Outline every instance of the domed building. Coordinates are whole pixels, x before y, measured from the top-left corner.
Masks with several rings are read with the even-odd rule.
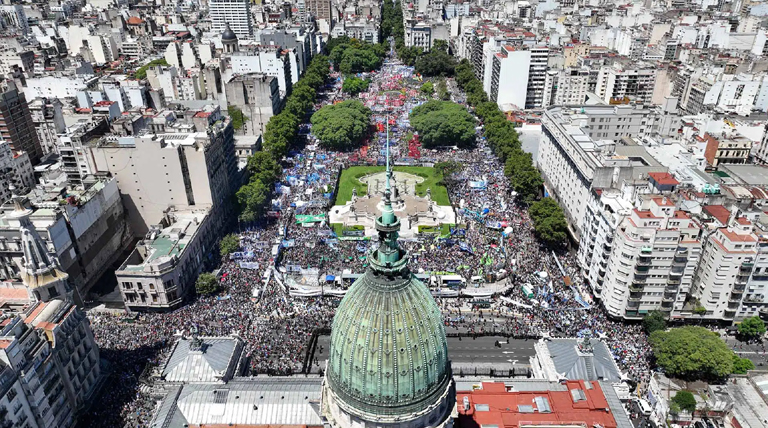
[[[226,23],[224,32],[222,34],[221,39],[223,48],[223,52],[230,54],[239,50],[238,39],[236,34],[230,27],[229,23]]]
[[[333,427],[350,428],[382,427],[397,428],[451,427],[453,422],[449,417],[455,403],[455,389],[452,376],[442,315],[427,286],[415,278],[407,267],[408,253],[399,247],[397,239],[401,225],[392,208],[390,182],[392,172],[388,165],[382,214],[376,221],[380,245],[368,254],[369,267],[364,275],[353,284],[339,306],[332,324],[330,351],[323,389],[323,413]]]

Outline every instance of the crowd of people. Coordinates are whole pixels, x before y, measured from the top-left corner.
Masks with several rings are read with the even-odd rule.
[[[111,367],[102,402],[80,421],[83,427],[123,426],[148,427],[156,402],[145,380],[162,364],[177,336],[189,332],[193,325],[202,336],[240,335],[245,341],[251,374],[289,375],[301,372],[312,332],[330,327],[338,297],[291,297],[284,281],[277,281],[299,271],[314,271],[319,276],[344,270],[362,274],[366,266],[365,254],[375,242],[339,240],[324,219],[339,171],[351,164],[350,155],[323,150],[315,141],[309,125],[302,125],[301,135],[308,140],[302,150],[292,153],[284,163],[284,173],[271,210],[281,213],[240,232],[240,250],[237,256],[223,261],[219,271],[221,291],[214,295],[201,297],[173,312],[131,315],[89,314],[96,340]],[[564,249],[556,254],[538,243],[525,208],[514,203],[502,166],[490,153],[479,133],[476,149],[419,152],[420,159],[413,159],[413,144],[403,138],[408,132],[407,111],[428,98],[415,90],[412,69],[387,62],[380,73],[374,74],[370,92],[361,96],[374,109],[374,122],[392,118],[396,132],[391,136],[395,160],[414,162],[458,161],[462,169],[444,180],[452,204],[465,228],[457,229],[449,237],[437,238],[433,236],[401,243],[410,252],[410,266],[413,272],[454,272],[468,280],[477,275],[506,284],[504,296],[493,298],[490,307],[474,307],[468,298],[437,298],[445,313],[446,331],[473,334],[494,333],[511,336],[576,336],[588,333],[605,338],[619,365],[632,378],[641,384],[649,379],[649,347],[640,328],[608,320],[578,283],[574,255]],[[387,138],[376,131],[356,160],[378,162]],[[347,97],[339,91],[340,82],[336,81],[318,96],[321,104]],[[392,104],[389,99],[372,96],[377,90],[405,94]],[[316,216],[310,220],[297,222],[298,216]],[[280,242],[278,255],[273,251],[274,242]],[[528,293],[536,292],[537,305]],[[377,108],[378,102],[385,102],[386,109]],[[575,283],[566,285],[566,276]]]

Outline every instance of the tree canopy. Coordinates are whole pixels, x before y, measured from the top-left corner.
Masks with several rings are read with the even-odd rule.
[[[530,204],[538,198],[543,181],[539,172],[533,165],[532,160],[532,155],[516,148],[507,158],[505,165],[505,175],[509,178],[512,189],[518,193],[518,198],[523,201]]]
[[[753,362],[747,358],[743,358],[739,357],[736,353],[733,353],[733,374],[746,374],[750,370],[754,370],[755,366]]]
[[[196,292],[200,295],[209,295],[215,293],[219,287],[218,280],[214,274],[204,272],[199,275],[195,285]]]
[[[719,379],[733,373],[733,353],[726,344],[717,334],[703,327],[694,326],[678,327],[666,331],[658,330],[652,333],[649,339],[658,365],[663,368],[668,376],[674,376],[686,379]]]
[[[235,234],[228,234],[221,239],[219,243],[220,255],[223,256],[227,256],[232,253],[238,251],[240,246],[239,243],[239,237]]]
[[[696,408],[696,402],[695,398],[691,392],[684,390],[679,390],[671,400],[674,403],[678,405],[681,410],[687,411],[691,414],[695,412]]]
[[[352,76],[345,78],[342,86],[342,90],[347,93],[354,96],[361,92],[363,92],[367,90],[371,82],[369,79],[364,79]]]
[[[751,340],[759,338],[766,333],[766,327],[764,322],[757,316],[753,316],[744,319],[738,326],[738,331],[739,335],[748,340]]]
[[[432,82],[427,81],[421,85],[420,90],[423,94],[427,96],[431,96],[434,92],[434,86]]]
[[[455,161],[442,161],[435,164],[434,167],[440,171],[442,176],[446,178],[450,177],[451,175],[460,171],[463,169],[463,165],[459,162]]]
[[[311,119],[313,133],[320,139],[320,143],[323,147],[336,150],[348,150],[359,146],[367,135],[369,128],[371,111],[360,102],[356,100],[350,100],[337,104],[324,106],[313,115]]]
[[[544,198],[533,203],[529,208],[529,214],[534,224],[534,230],[537,236],[549,245],[559,245],[567,242],[567,224],[561,207],[551,198]]]
[[[381,44],[373,44],[354,39],[349,39],[344,43],[336,44],[334,48],[330,51],[329,58],[335,69],[344,74],[367,72],[377,69],[381,66],[382,60],[386,55],[386,47]]]
[[[642,320],[643,328],[647,334],[651,334],[656,331],[666,329],[666,318],[659,310],[655,310],[648,313]]]
[[[275,183],[280,177],[282,173],[282,168],[268,152],[261,151],[255,153],[248,158],[247,168],[251,176],[251,180],[258,180],[264,183]]]
[[[461,105],[451,102],[433,100],[414,108],[410,116],[412,126],[418,132],[421,143],[427,148],[431,148],[443,146],[457,146],[461,148],[471,147],[475,142],[475,121],[471,114]]]
[[[445,51],[437,49],[433,49],[428,52],[418,57],[415,62],[415,71],[425,76],[453,76],[456,63],[456,59]]]
[[[270,201],[271,193],[271,185],[269,186],[259,180],[252,180],[247,184],[242,186],[236,193],[236,197],[240,207],[240,220],[246,222],[251,222],[257,220],[263,216]]]

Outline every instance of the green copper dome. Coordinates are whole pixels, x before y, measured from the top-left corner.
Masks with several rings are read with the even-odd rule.
[[[432,405],[444,394],[451,380],[450,364],[447,355],[447,345],[442,315],[427,286],[415,278],[407,267],[408,254],[397,245],[397,237],[400,223],[391,208],[389,182],[387,184],[382,215],[376,223],[380,241],[379,247],[368,254],[369,267],[364,275],[355,282],[341,302],[333,321],[327,377],[331,390],[341,401],[340,405],[355,413],[362,412],[369,414],[407,417]]]

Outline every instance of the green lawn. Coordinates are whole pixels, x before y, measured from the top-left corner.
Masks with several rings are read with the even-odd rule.
[[[450,205],[447,190],[442,183],[442,174],[436,169],[429,167],[417,167],[395,166],[394,170],[408,173],[419,176],[426,180],[416,186],[416,191],[419,196],[425,196],[428,188],[431,188],[432,199],[439,205],[444,206]],[[337,205],[342,205],[351,200],[353,189],[357,187],[357,192],[358,196],[364,196],[367,192],[367,185],[361,183],[358,179],[366,175],[377,172],[381,172],[385,170],[385,166],[353,166],[342,171],[339,186],[337,197],[335,203]]]

